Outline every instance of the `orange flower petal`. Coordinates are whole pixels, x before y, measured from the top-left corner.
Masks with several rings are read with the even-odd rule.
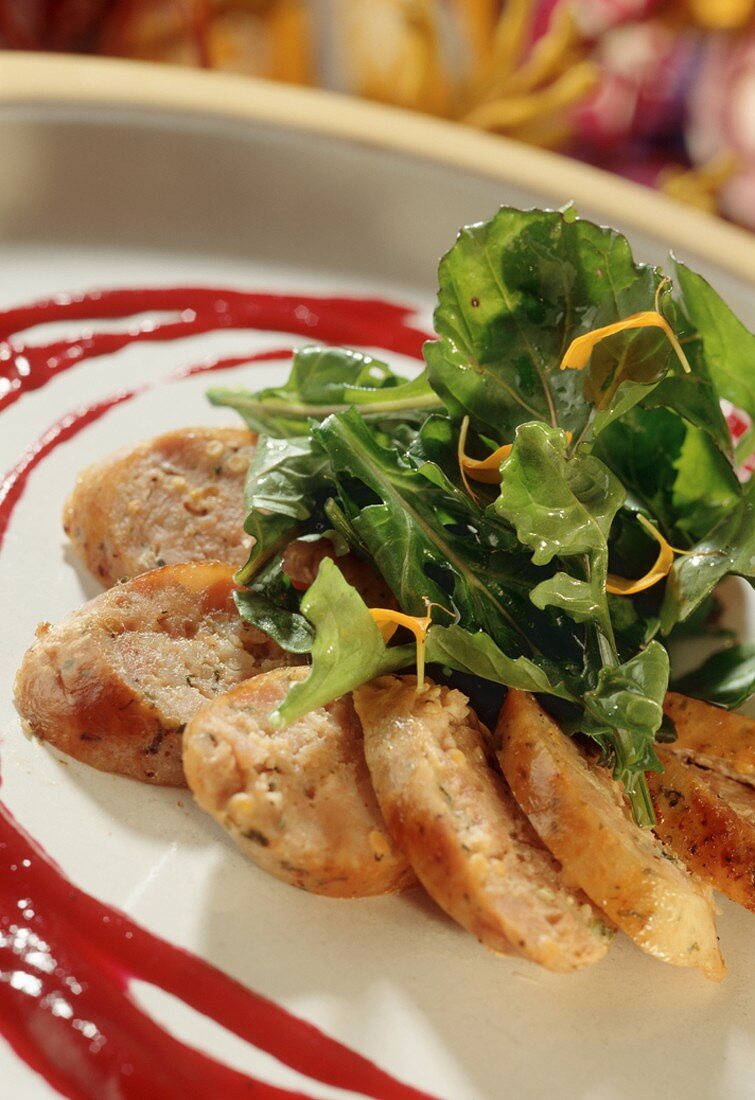
[[[467,491],[474,500],[475,494],[469,483],[470,478],[477,481],[489,484],[497,484],[500,478],[499,469],[501,463],[510,453],[512,445],[508,444],[501,446],[485,459],[477,460],[466,455],[465,448],[469,425],[469,417],[465,416],[461,423],[457,451],[460,474],[464,485]]]
[[[664,317],[657,310],[649,310],[634,314],[618,322],[601,327],[576,338],[572,341],[561,362],[560,369],[584,369],[587,365],[593,350],[602,340],[614,334],[627,330],[654,327],[662,329],[672,346],[685,372],[690,373],[691,368],[684,352],[673,330]]]
[[[424,683],[425,652],[427,633],[432,621],[430,613],[423,617],[411,616],[396,610],[380,608],[371,608],[370,613],[380,631],[383,639],[386,643],[392,638],[399,626],[409,629],[414,635],[416,640],[417,660],[417,684]]]
[[[627,579],[611,574],[607,576],[606,590],[609,594],[630,595],[645,591],[667,576],[674,561],[675,554],[680,554],[685,552],[673,548],[659,531],[642,515],[638,513],[637,519],[645,529],[659,544],[659,553],[654,563],[645,575],[635,580]]]

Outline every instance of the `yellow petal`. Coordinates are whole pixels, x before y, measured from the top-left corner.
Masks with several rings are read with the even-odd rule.
[[[715,0],[715,4],[709,0],[687,0],[687,5],[691,16],[704,28],[714,30],[734,30],[745,26],[752,17],[755,7],[752,0]]]
[[[417,681],[420,685],[424,680],[425,652],[427,633],[432,622],[430,613],[422,617],[412,616],[396,610],[380,608],[371,608],[370,613],[379,629],[386,644],[392,638],[399,626],[409,629],[414,635],[416,640],[417,666]]]
[[[659,552],[655,562],[645,575],[635,580],[627,579],[611,574],[607,577],[606,589],[607,593],[622,595],[632,595],[646,590],[654,585],[667,576],[673,563],[675,554],[684,552],[672,547],[661,533],[642,515],[638,513],[637,519],[645,529],[659,544]]]
[[[457,454],[461,478],[466,489],[475,500],[475,495],[469,483],[469,478],[481,482],[489,484],[497,484],[500,479],[499,468],[502,461],[507,457],[511,450],[513,444],[507,444],[498,448],[486,458],[481,460],[473,459],[466,455],[465,448],[469,425],[469,417],[465,416],[461,423],[457,448]]]
[[[502,462],[511,452],[512,444],[507,444],[501,446],[484,459],[480,460],[472,459],[464,456],[464,469],[468,476],[482,483],[497,484],[500,480],[500,466]]]
[[[505,444],[499,447],[485,458],[479,460],[470,458],[465,452],[465,448],[470,418],[466,415],[463,419],[460,429],[457,451],[460,472],[464,486],[474,499],[475,495],[469,484],[469,479],[488,484],[500,484],[500,465],[511,452],[513,444]],[[572,432],[566,432],[567,443],[571,442]]]
[[[467,478],[490,484],[497,484],[500,479],[499,469],[501,463],[511,452],[512,444],[502,445],[484,459],[479,460],[468,457],[465,452],[465,448],[469,425],[469,417],[465,415],[460,428],[458,447],[458,457],[460,472],[466,488],[471,493]]]
[[[587,365],[593,350],[602,340],[614,334],[627,330],[654,327],[662,329],[672,346],[685,372],[690,373],[691,368],[684,352],[674,332],[664,317],[657,310],[649,310],[634,314],[618,322],[601,327],[574,339],[567,350],[560,365],[560,369],[584,369]]]

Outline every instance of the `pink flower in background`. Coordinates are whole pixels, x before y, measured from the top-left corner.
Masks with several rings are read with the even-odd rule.
[[[583,32],[590,37],[597,38],[611,28],[624,22],[644,19],[662,4],[662,0],[578,0],[570,4]]]
[[[696,39],[656,20],[619,25],[606,32],[597,43],[593,55],[602,72],[598,87],[576,114],[578,140],[599,146],[626,139],[655,139],[678,131],[684,116],[685,97],[696,54]]]
[[[755,32],[743,39],[722,35],[706,41],[699,75],[690,93],[685,137],[689,156],[694,164],[702,165],[727,152],[733,152],[740,161],[740,168],[718,193],[721,210],[725,215],[755,230]]]

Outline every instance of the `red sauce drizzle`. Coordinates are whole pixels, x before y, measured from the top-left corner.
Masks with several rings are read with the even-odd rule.
[[[63,296],[0,312],[0,411],[27,392],[44,386],[48,381],[86,359],[111,354],[126,346],[141,341],[167,341],[217,330],[258,329],[292,333],[336,344],[374,346],[398,353],[419,357],[426,334],[408,324],[411,311],[405,307],[373,299],[326,298],[241,292],[235,290],[190,287],[97,291],[75,296]],[[64,321],[113,320],[150,312],[169,312],[177,315],[175,320],[160,321],[146,320],[125,332],[86,332],[74,340],[61,340],[45,345],[29,345],[18,340],[17,334],[37,324]]]
[[[117,910],[96,901],[65,878],[0,803],[0,1025],[15,1051],[65,1095],[100,1100],[105,1096],[164,1100],[274,1098],[306,1095],[255,1081],[173,1038],[139,1008],[128,992],[129,981],[138,978],[169,992],[250,1043],[312,1079],[373,1097],[395,1100],[419,1100],[426,1095],[397,1081],[368,1061],[263,997],[256,995],[200,959],[150,934]]]
[[[128,983],[139,978],[166,991],[308,1078],[382,1100],[429,1100],[427,1095],[396,1080],[364,1058],[195,957],[146,932],[124,914],[93,899],[66,879],[0,802],[0,1030],[20,1057],[65,1096],[95,1100],[107,1095],[144,1100],[171,1100],[305,1097],[241,1074],[175,1039],[147,1015],[130,996]],[[292,332],[325,342],[371,346],[418,357],[426,334],[409,325],[409,309],[376,300],[301,297],[197,288],[99,291],[74,297],[61,297],[0,313],[0,410],[84,360],[110,354],[136,341],[169,340],[226,328]],[[31,472],[61,444],[147,387],[115,395],[67,413],[31,444],[0,484],[0,545]],[[43,346],[21,343],[18,332],[48,322],[123,318],[154,311],[178,313],[177,320],[144,322],[125,332],[88,332]],[[290,355],[289,349],[189,366],[168,380]]]

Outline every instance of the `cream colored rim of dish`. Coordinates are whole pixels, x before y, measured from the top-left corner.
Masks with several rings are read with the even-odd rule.
[[[320,134],[401,153],[550,195],[558,206],[569,196],[597,211],[609,224],[618,222],[688,249],[719,267],[755,284],[755,236],[715,217],[587,165],[495,135],[484,134],[454,123],[317,89],[293,87],[242,76],[207,72],[151,63],[64,55],[22,54],[0,51],[0,104],[115,106],[158,109],[258,122]]]

